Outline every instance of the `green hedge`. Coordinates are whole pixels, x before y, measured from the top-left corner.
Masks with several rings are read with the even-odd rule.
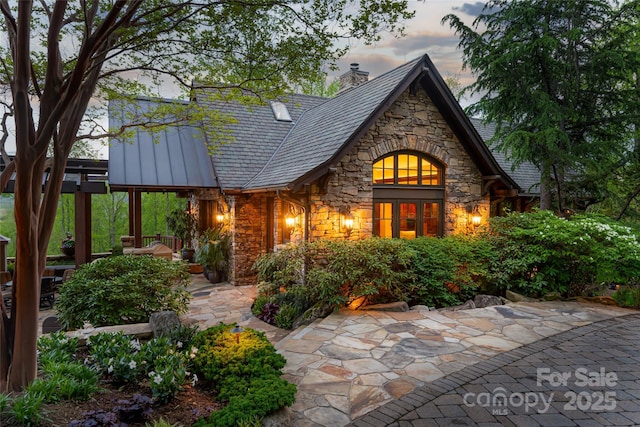
[[[60,324],[67,330],[81,328],[86,321],[95,327],[113,325],[147,322],[152,313],[165,310],[170,310],[183,315],[187,310],[190,294],[185,288],[190,282],[190,276],[185,264],[148,256],[115,256],[100,259],[92,263],[81,266],[61,287],[56,306]]]
[[[286,327],[292,323],[291,318],[301,314],[309,307],[323,305],[341,307],[363,296],[366,304],[403,300],[409,303],[440,307],[460,304],[480,292],[501,295],[508,289],[529,296],[540,297],[549,292],[557,292],[566,297],[595,293],[610,283],[637,287],[640,268],[640,247],[638,236],[629,228],[605,218],[591,215],[577,215],[568,220],[545,211],[491,218],[488,229],[474,235],[458,235],[439,238],[426,237],[410,240],[372,238],[358,241],[319,241],[285,248],[278,252],[262,256],[255,265],[260,283],[258,296],[252,312],[274,321],[277,326]]]

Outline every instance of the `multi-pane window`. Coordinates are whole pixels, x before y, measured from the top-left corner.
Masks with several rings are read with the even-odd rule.
[[[394,185],[416,185],[439,186],[442,179],[441,168],[425,158],[414,154],[400,153],[390,155],[375,162],[373,166],[373,185],[383,184]]]
[[[374,201],[373,224],[373,234],[382,237],[394,237],[411,239],[421,236],[442,236],[443,207],[444,199],[443,168],[430,159],[420,154],[400,152],[389,155],[374,162],[373,167]]]

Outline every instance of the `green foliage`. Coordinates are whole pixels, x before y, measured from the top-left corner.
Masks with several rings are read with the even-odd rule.
[[[104,376],[116,384],[139,383],[145,375],[149,378],[150,386],[154,400],[161,403],[166,403],[175,398],[182,389],[187,375],[187,371],[191,359],[195,358],[197,349],[186,345],[180,340],[173,341],[166,336],[157,337],[143,344],[120,333],[103,333],[92,336],[88,341],[89,353],[89,363]],[[195,328],[183,328],[174,330],[171,336],[190,340]],[[193,382],[194,386],[197,379],[194,375]]]
[[[290,304],[282,304],[279,308],[277,315],[275,317],[275,324],[278,328],[285,329],[291,329],[294,322],[302,313],[300,309],[294,305]]]
[[[181,239],[184,248],[193,248],[193,241],[196,236],[198,223],[194,213],[190,212],[190,211],[178,208],[172,211],[168,214],[166,219],[168,228],[172,230],[175,236]]]
[[[94,367],[103,375],[107,376],[115,383],[125,383],[134,382],[143,370],[141,364],[141,358],[138,352],[141,348],[140,344],[137,340],[133,340],[126,336],[122,332],[116,333],[112,333],[102,332],[89,338],[88,343],[90,357]]]
[[[480,94],[480,100],[469,109],[469,114],[482,116],[490,123],[496,124],[496,134],[492,142],[518,164],[527,161],[539,166],[543,173],[542,180],[550,182],[549,191],[557,189],[558,211],[572,205],[583,210],[590,196],[601,201],[605,192],[606,176],[613,177],[619,167],[627,163],[640,108],[636,87],[636,72],[639,62],[637,5],[633,2],[612,2],[604,0],[553,1],[543,0],[518,1],[490,0],[470,28],[454,14],[444,18],[459,36],[465,66],[477,77],[468,90],[473,94]]]
[[[511,214],[506,217],[492,218],[490,238],[497,256],[492,259],[491,276],[500,290],[509,289],[531,296],[540,296],[548,292],[558,292],[566,296],[582,295],[586,290],[602,283],[628,283],[636,279],[640,266],[640,247],[637,236],[628,228],[601,217],[581,215],[576,215],[569,220],[558,217],[547,211],[540,211],[528,214]]]
[[[179,354],[166,352],[168,353],[154,360],[154,370],[149,372],[151,390],[154,400],[161,403],[166,403],[174,399],[182,389],[184,384],[187,371],[186,359]]]
[[[45,402],[50,403],[54,403],[64,400],[88,400],[93,394],[99,390],[99,376],[98,372],[90,367],[80,363],[74,362],[67,362],[61,363],[51,362],[43,366],[44,378],[35,380],[26,389],[27,393],[33,393],[37,395],[42,395]]]
[[[33,393],[25,392],[12,400],[12,404],[8,412],[11,417],[20,425],[29,426],[27,427],[36,426],[47,419],[41,408],[42,404],[44,401],[44,396],[40,393]]]
[[[189,283],[189,274],[184,264],[172,262],[164,259],[145,256],[116,256],[101,259],[93,263],[82,265],[61,288],[57,304],[59,322],[66,329],[80,329],[86,321],[96,327],[101,326],[146,322],[152,313],[167,310],[181,314],[186,312],[190,295],[186,288]]]
[[[280,378],[286,361],[261,332],[249,328],[244,331],[238,342],[235,335],[230,332],[233,325],[220,324],[199,333],[194,340],[197,350],[193,359],[196,371],[207,379],[213,381],[219,392],[218,397],[223,400],[227,400],[228,404],[221,410],[213,412],[207,421],[201,420],[195,425],[233,426],[256,417],[260,418],[284,406],[290,406],[295,400],[296,386]]]
[[[258,316],[262,312],[264,307],[266,303],[270,302],[270,296],[264,294],[258,293],[258,295],[252,306],[252,312],[254,316]]]
[[[575,215],[569,220],[558,217],[546,210],[491,219],[489,232],[471,236],[457,235],[440,238],[426,237],[410,240],[372,238],[354,242],[338,242],[320,241],[285,249],[278,253],[267,255],[256,262],[260,283],[257,297],[252,310],[255,315],[271,319],[281,328],[293,323],[292,319],[316,304],[328,304],[334,307],[342,307],[359,297],[365,297],[367,304],[404,300],[409,303],[440,307],[460,304],[481,292],[502,295],[507,289],[529,296],[541,296],[550,292],[557,292],[566,297],[586,294],[603,283],[635,284],[640,265],[640,246],[637,233],[619,223],[595,215]],[[302,268],[302,260],[306,260],[306,268]],[[270,310],[265,317],[265,306]]]
[[[199,331],[199,325],[191,325],[179,324],[172,328],[167,332],[162,334],[162,337],[166,337],[172,345],[179,349],[185,349],[190,347],[192,341]]]
[[[0,414],[4,413],[10,406],[11,401],[11,397],[8,394],[0,393]]]
[[[306,281],[312,301],[322,301],[338,306],[356,298],[365,297],[368,304],[407,300],[406,288],[401,285],[411,280],[413,274],[410,268],[415,254],[407,248],[403,241],[396,239],[386,239],[372,238],[353,242],[343,241],[328,242],[323,240],[309,244],[309,263]]]
[[[413,304],[421,304],[433,307],[441,307],[461,304],[475,296],[478,292],[479,288],[486,284],[488,273],[487,261],[491,256],[492,252],[487,240],[474,236],[457,235],[443,238],[424,237],[408,241],[405,244],[416,253],[412,267],[414,274],[409,293],[410,297],[409,302]]]
[[[78,338],[68,338],[62,330],[48,335],[43,335],[38,338],[37,346],[38,350],[38,362],[41,366],[51,362],[60,363],[73,361],[74,356],[77,350],[78,344]]]
[[[630,286],[621,286],[616,292],[613,297],[618,305],[622,307],[627,307],[636,309],[640,308],[640,286],[637,284]]]
[[[302,245],[290,245],[276,252],[269,253],[262,256],[257,259],[254,265],[259,282],[263,282],[266,284],[277,284],[276,288],[280,286],[287,286],[303,282],[303,267],[306,255],[306,246]]]
[[[201,264],[211,270],[226,273],[228,268],[228,262],[230,255],[230,249],[231,235],[223,230],[221,227],[207,229],[198,237],[199,243],[199,247],[196,253],[196,262]]]

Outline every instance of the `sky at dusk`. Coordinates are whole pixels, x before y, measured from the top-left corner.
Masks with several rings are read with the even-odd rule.
[[[384,35],[382,40],[375,45],[369,46],[362,44],[355,44],[347,55],[337,63],[340,69],[337,73],[330,73],[330,76],[336,76],[348,71],[351,63],[360,63],[360,70],[369,72],[370,79],[375,77],[424,54],[428,54],[443,77],[456,76],[463,86],[467,86],[474,80],[468,70],[462,70],[462,53],[456,48],[460,40],[451,28],[446,24],[441,24],[442,18],[447,15],[453,13],[469,25],[482,10],[485,2],[468,2],[452,0],[426,0],[425,2],[409,1],[411,9],[416,11],[416,15],[414,19],[406,23],[405,37],[396,38],[388,34]]]

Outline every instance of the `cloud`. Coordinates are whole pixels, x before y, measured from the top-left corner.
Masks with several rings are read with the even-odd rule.
[[[475,17],[479,16],[483,11],[485,4],[484,2],[476,2],[474,3],[465,3],[461,6],[457,7],[452,7],[452,10],[461,12],[470,16]]]

